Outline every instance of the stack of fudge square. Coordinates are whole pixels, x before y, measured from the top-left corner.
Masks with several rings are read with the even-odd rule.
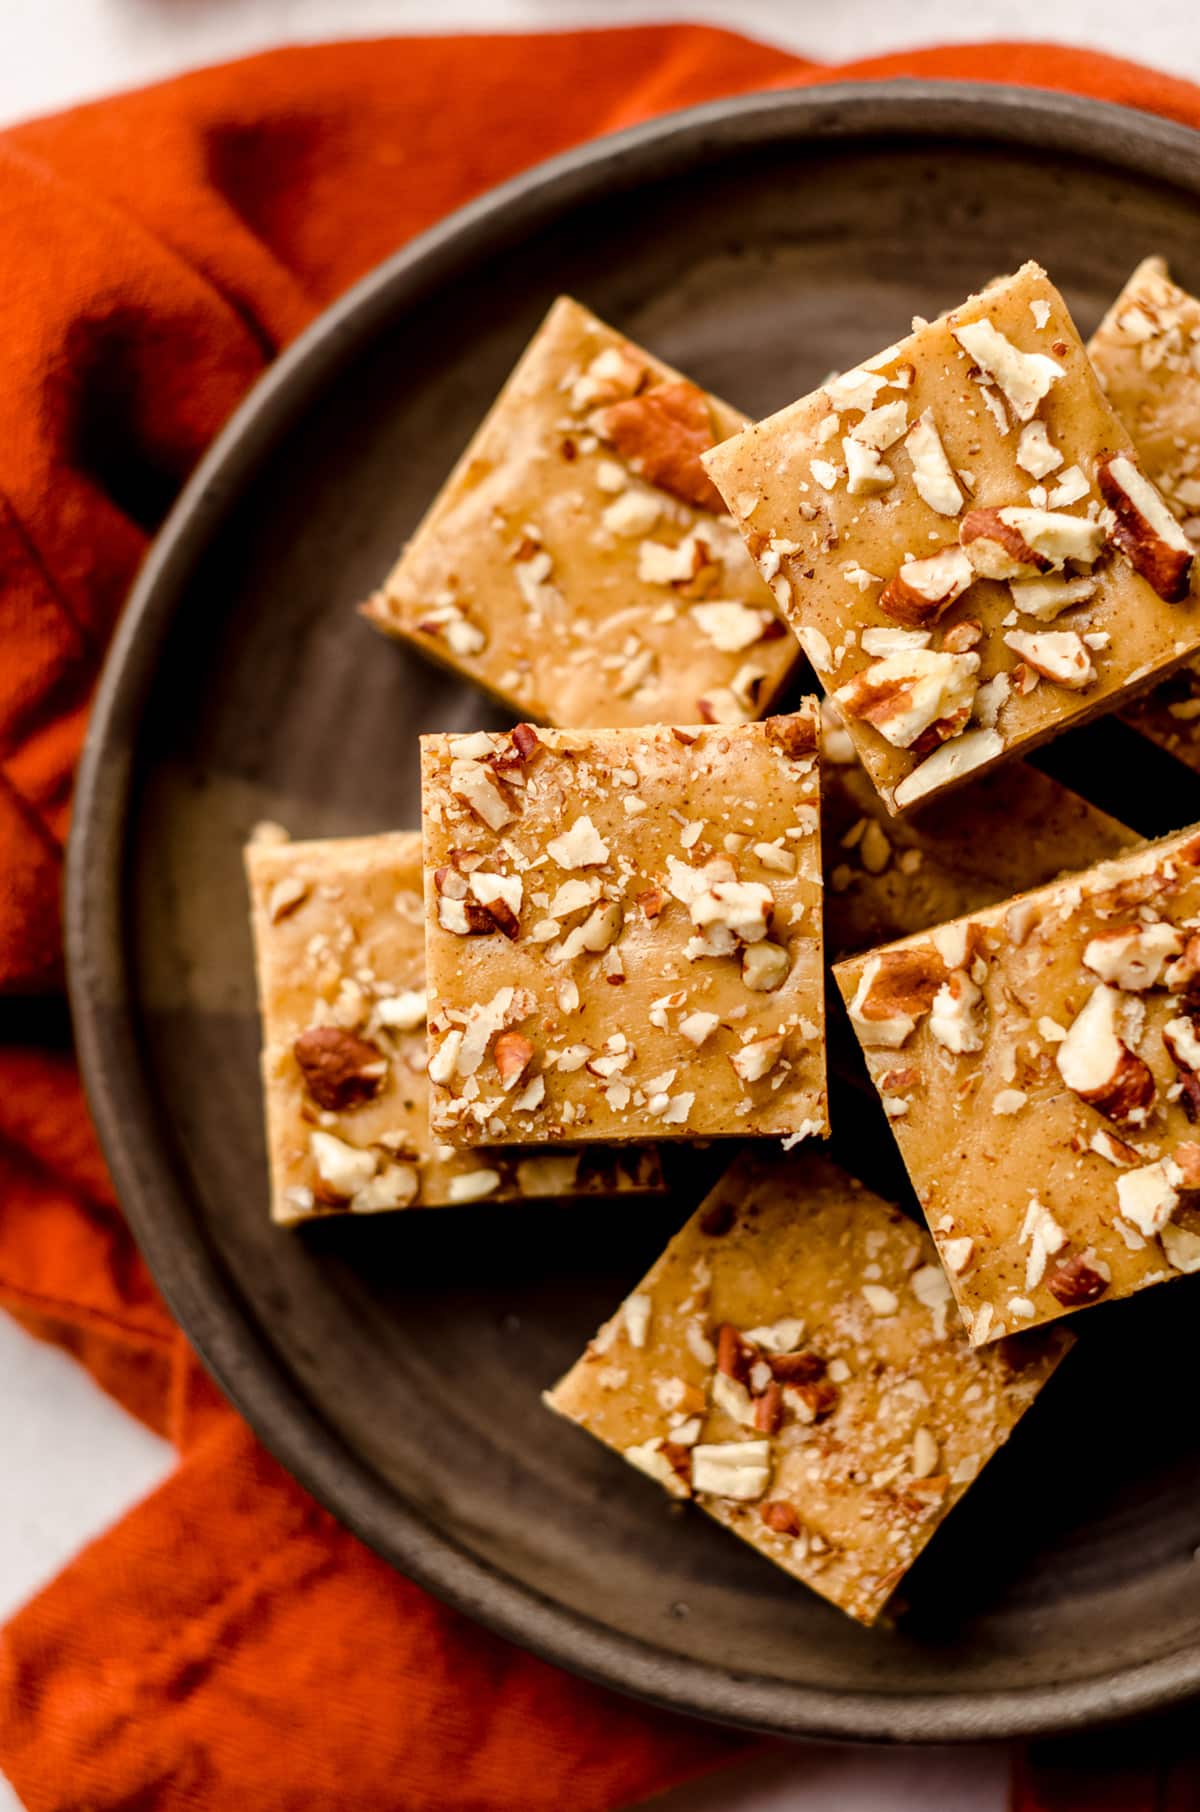
[[[662,1190],[667,1142],[738,1140],[715,1188],[545,1401],[858,1620],[873,1622],[930,1536],[1036,1397],[1072,1343],[1062,1318],[1200,1267],[1200,826],[1151,844],[1018,758],[1057,733],[1110,709],[1200,768],[1200,607],[1192,567],[1200,530],[1200,306],[1152,259],[1141,265],[1086,349],[1057,290],[1032,263],[756,425],[566,298],[557,302],[365,616],[508,705],[517,727],[422,737],[422,828],[310,843],[266,825],[249,844],[274,1219]],[[826,1135],[825,955],[927,1222],[923,1228],[811,1148]],[[778,711],[803,651],[825,694]]]

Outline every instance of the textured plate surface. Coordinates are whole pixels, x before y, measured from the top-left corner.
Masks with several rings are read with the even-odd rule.
[[[864,1633],[692,1513],[680,1519],[653,1486],[541,1410],[538,1397],[659,1249],[694,1199],[695,1179],[668,1204],[479,1210],[320,1225],[297,1237],[268,1226],[251,961],[238,850],[253,821],[270,815],[306,837],[415,824],[418,731],[500,721],[472,692],[374,636],[351,611],[383,572],[553,295],[565,288],[748,411],[766,412],[1030,255],[1045,261],[1088,331],[1138,258],[1158,249],[1196,286],[1200,140],[1182,128],[1085,102],[1002,89],[903,84],[751,98],[677,116],[561,159],[469,208],[368,279],[280,360],[224,434],[185,493],[140,580],[103,683],[80,786],[68,884],[71,987],[91,1100],[124,1204],[163,1289],[210,1368],[280,1458],[385,1557],[467,1610],[563,1664],[684,1710],[800,1735],[944,1740],[1069,1727],[1176,1700],[1200,1685],[1200,1454],[1170,1381],[1193,1373],[1194,1281],[1088,1316],[1080,1351],[911,1576],[910,1610],[895,1630]],[[1196,783],[1117,725],[1079,733],[1049,758],[1100,801],[1150,832],[1200,816]],[[899,1188],[870,1104],[850,1093],[838,1121],[871,1181]]]

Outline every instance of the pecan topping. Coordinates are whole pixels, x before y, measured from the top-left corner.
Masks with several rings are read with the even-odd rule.
[[[319,1106],[329,1111],[338,1112],[360,1105],[377,1095],[386,1074],[387,1065],[384,1053],[374,1044],[345,1029],[333,1026],[311,1027],[294,1040],[293,1053],[302,1072],[306,1089]]]
[[[935,948],[918,947],[879,952],[868,959],[848,1012],[865,1045],[901,1048],[921,1018],[930,1011],[936,994],[948,978],[947,966]]]
[[[700,464],[700,455],[716,444],[707,396],[697,385],[681,380],[655,384],[640,394],[597,411],[590,419],[595,430],[643,479],[696,508],[720,513],[724,507],[718,492]]]
[[[910,628],[922,628],[935,621],[974,581],[975,571],[962,548],[953,547],[921,560],[906,561],[884,588],[879,597],[879,606],[885,615]],[[948,639],[942,646],[952,652],[966,651],[962,649],[950,649]]]
[[[814,1382],[789,1385],[788,1387],[805,1407],[806,1414],[800,1419],[815,1422],[823,1421],[836,1409],[839,1398],[839,1389],[825,1378]]]
[[[768,717],[763,724],[768,741],[781,750],[784,755],[791,759],[801,759],[813,754],[817,745],[817,734],[815,722],[807,715]]]
[[[489,929],[497,929],[510,940],[517,940],[519,933],[519,920],[510,907],[500,898],[488,903],[482,910],[491,922]],[[469,912],[471,903],[467,903]]]
[[[827,1372],[827,1361],[817,1353],[806,1351],[787,1354],[770,1355],[767,1360],[774,1378],[783,1383],[799,1385],[818,1382]]]
[[[759,1356],[753,1344],[745,1340],[732,1324],[723,1323],[718,1330],[717,1366],[719,1371],[741,1383],[746,1384],[751,1368]]]
[[[1110,538],[1156,593],[1166,601],[1179,602],[1188,597],[1194,553],[1182,529],[1153,485],[1130,459],[1120,454],[1106,456],[1097,465],[1097,483],[1113,516]]]
[[[783,1420],[783,1400],[781,1386],[773,1380],[761,1395],[756,1398],[754,1408],[754,1428],[765,1435],[773,1435],[778,1432]]]
[[[486,758],[489,766],[499,773],[524,766],[539,746],[540,740],[535,729],[527,723],[519,723],[510,733],[507,746],[496,750]]]
[[[1018,529],[1003,520],[998,510],[981,508],[969,512],[960,525],[960,541],[975,570],[983,576],[999,580],[1026,575],[1031,572],[1049,572],[1053,561],[1029,546]]]
[[[690,1489],[691,1485],[691,1448],[664,1439],[660,1445],[659,1450],[677,1475]]]
[[[1180,1173],[1179,1189],[1188,1193],[1200,1191],[1200,1145],[1188,1140],[1176,1146],[1172,1154],[1172,1158]]]
[[[1095,1301],[1107,1291],[1111,1282],[1111,1275],[1082,1255],[1074,1255],[1058,1265],[1046,1276],[1046,1287],[1059,1303],[1068,1308],[1073,1308]]]
[[[800,1518],[794,1506],[785,1500],[773,1500],[761,1504],[759,1508],[760,1519],[766,1527],[776,1533],[792,1537],[799,1536],[803,1526]]]
[[[528,1067],[534,1055],[534,1048],[530,1040],[520,1033],[506,1030],[497,1037],[494,1047],[494,1060],[503,1087],[507,1090],[514,1086]]]
[[[940,1474],[921,1479],[909,1480],[899,1501],[901,1507],[915,1515],[927,1513],[930,1509],[941,1504],[951,1486],[948,1475]]]
[[[1140,1125],[1157,1091],[1152,1070],[1118,1035],[1116,1015],[1121,995],[1103,982],[1094,989],[1057,1050],[1055,1060],[1063,1081],[1078,1097],[1119,1125]]]

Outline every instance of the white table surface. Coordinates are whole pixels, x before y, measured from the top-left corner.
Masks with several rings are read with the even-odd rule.
[[[1200,36],[1193,0],[1033,0],[911,0],[902,8],[871,0],[656,0],[442,0],[436,11],[437,29],[532,29],[686,19],[726,25],[828,62],[937,42],[1023,37],[1087,44],[1200,79]],[[0,124],[279,43],[426,30],[434,10],[427,0],[0,0]],[[169,1471],[171,1452],[102,1395],[71,1359],[30,1339],[0,1314],[0,1455],[0,1619]],[[918,1812],[932,1805],[956,1812],[1004,1812],[1009,1764],[1002,1749],[861,1751],[830,1748],[783,1751],[657,1801],[663,1812]],[[16,1812],[19,1802],[0,1777],[0,1812]]]

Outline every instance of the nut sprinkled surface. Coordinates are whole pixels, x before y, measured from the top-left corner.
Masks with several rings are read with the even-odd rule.
[[[1189,1270],[1200,1209],[1200,828],[1194,827],[947,924],[838,964],[834,971],[875,1083],[890,1104],[901,1075],[903,1108],[890,1122],[975,1344],[1100,1301],[1125,1296]],[[930,980],[885,1048],[879,1031],[896,1018],[885,984],[892,970],[930,972]],[[939,973],[944,991],[927,998]]]
[[[811,699],[793,716],[751,725],[592,731],[546,730],[514,761],[514,733],[426,736],[422,751],[433,1128],[439,1137],[463,1145],[820,1133],[826,1129],[824,1062],[817,706]],[[444,911],[447,894],[460,909],[501,887],[518,903],[515,932],[483,932]],[[476,804],[480,773],[504,795],[503,823],[496,827]],[[532,1047],[517,1075],[507,1037],[515,1032]]]
[[[482,686],[525,717],[572,726],[751,720],[764,714],[795,664],[798,651],[698,455],[746,425],[746,418],[634,345],[568,297],[555,302],[495,404],[379,592],[363,608],[369,621]]]
[[[772,1561],[863,1623],[873,1623],[916,1556],[1030,1405],[1071,1343],[1063,1330],[972,1351],[958,1324],[928,1234],[815,1153],[789,1159],[759,1151],[741,1156],[547,1401],[679,1498],[690,1499]]]

